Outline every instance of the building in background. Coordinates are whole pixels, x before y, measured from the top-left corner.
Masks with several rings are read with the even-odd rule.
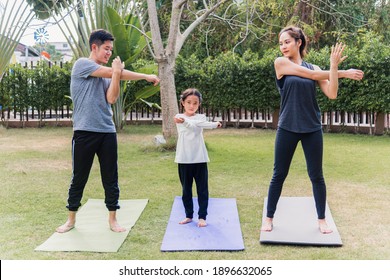
[[[67,42],[51,42],[46,45],[50,45],[56,52],[61,54],[60,60],[55,59],[53,60],[47,52],[45,47],[40,48],[39,44],[33,47],[29,46],[19,43],[16,48],[10,62],[13,63],[17,63],[23,65],[28,65],[28,67],[32,67],[36,66],[39,61],[42,60],[57,62],[70,62],[73,58],[73,53],[71,48]]]
[[[21,43],[20,42],[17,46],[11,59],[11,63],[17,63],[23,65],[28,65],[28,67],[32,67],[36,66],[39,61],[43,59],[43,60],[47,60],[47,58],[43,56],[41,56],[39,50],[36,49],[30,46],[25,45]]]
[[[48,44],[54,46],[56,51],[61,53],[62,55],[62,62],[70,62],[73,58],[73,52],[70,46],[67,42],[49,42]]]

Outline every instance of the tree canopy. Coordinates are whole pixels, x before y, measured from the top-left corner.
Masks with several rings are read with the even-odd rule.
[[[218,9],[213,16],[204,22],[200,26],[191,36],[191,40],[186,43],[182,54],[189,55],[195,53],[198,57],[215,56],[222,52],[232,50],[241,54],[248,50],[260,53],[276,45],[278,32],[284,27],[290,25],[296,25],[304,29],[312,48],[319,49],[332,44],[337,40],[341,40],[349,45],[355,45],[357,37],[364,33],[369,32],[381,37],[385,43],[390,44],[390,31],[389,27],[390,19],[390,6],[388,0],[302,0],[270,0],[264,1],[245,0],[241,1],[231,1],[225,4],[223,8]],[[183,16],[188,22],[193,15],[189,12]],[[205,1],[197,1],[199,6]],[[170,20],[164,17],[160,19]]]

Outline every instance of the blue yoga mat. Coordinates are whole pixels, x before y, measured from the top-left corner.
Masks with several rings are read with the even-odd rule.
[[[237,208],[236,199],[232,198],[210,198],[208,207],[207,226],[201,228],[197,227],[197,221],[198,203],[197,198],[193,198],[194,204],[194,218],[192,222],[181,226],[179,222],[185,218],[185,213],[181,197],[177,196],[174,200],[171,213],[164,237],[162,242],[161,251],[231,251],[244,250],[244,246]]]

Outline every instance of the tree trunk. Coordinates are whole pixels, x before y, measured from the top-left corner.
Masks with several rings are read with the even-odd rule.
[[[147,4],[150,28],[152,36],[153,55],[158,64],[160,81],[160,90],[162,113],[162,129],[165,140],[172,138],[177,137],[176,125],[174,121],[174,117],[178,112],[178,104],[177,100],[174,73],[175,61],[186,39],[193,30],[221,5],[225,3],[228,0],[219,0],[211,6],[204,10],[203,14],[197,17],[197,19],[191,23],[183,33],[180,32],[180,23],[183,7],[187,1],[185,0],[173,0],[172,5],[171,18],[168,38],[165,49],[162,38],[157,14],[156,1],[154,0],[146,0]]]
[[[301,21],[307,24],[313,24],[314,10],[311,5],[307,4],[306,1],[299,1],[299,2],[294,11],[294,12],[293,16],[297,16],[300,20]]]
[[[159,61],[158,65],[159,67],[159,77],[161,78],[160,87],[160,91],[162,114],[162,129],[163,135],[166,140],[177,137],[177,132],[176,125],[174,121],[174,117],[178,112],[178,104],[176,92],[174,72],[174,62],[170,62],[168,59],[163,61]]]
[[[332,111],[329,110],[326,114],[327,115],[326,126],[326,132],[330,132],[331,131],[332,121]]]

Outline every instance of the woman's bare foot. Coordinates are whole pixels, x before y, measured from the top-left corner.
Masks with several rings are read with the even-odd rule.
[[[183,224],[181,225],[186,224],[187,224],[193,221],[192,220],[191,218],[185,218],[185,219],[179,222],[179,224]]]
[[[261,231],[265,231],[268,232],[272,231],[273,227],[273,218],[270,218],[266,217],[263,222],[261,229]]]
[[[66,220],[68,221],[64,224],[60,226],[56,229],[56,232],[60,233],[64,233],[69,231],[74,228],[74,222],[72,222],[68,220]]]
[[[327,224],[325,219],[319,219],[318,221],[319,225],[319,229],[322,234],[329,234],[333,232],[333,230],[327,225],[329,224]]]
[[[206,220],[202,219],[199,219],[198,223],[198,227],[206,227],[207,225]]]

